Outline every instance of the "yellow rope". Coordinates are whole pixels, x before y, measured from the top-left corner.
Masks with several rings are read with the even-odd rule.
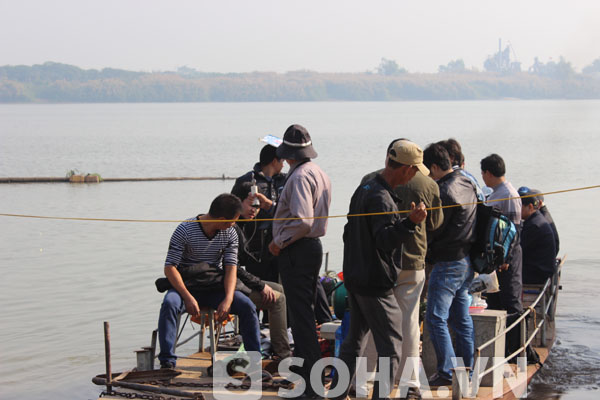
[[[189,221],[190,220],[164,220],[132,219],[100,218],[70,217],[45,216],[18,214],[0,213],[0,216],[10,217],[60,220],[83,221],[121,222],[162,223],[177,223]],[[380,215],[410,213],[412,210],[401,210],[375,213],[348,214],[323,216],[307,217],[273,218],[251,219],[241,219],[235,220],[235,222],[258,221],[280,221],[284,220],[325,219],[353,217]],[[600,188],[600,185],[589,186],[528,195],[489,200],[485,201],[486,204],[508,200],[557,194],[578,191]],[[485,202],[478,201],[478,202],[467,203],[426,208],[427,211],[449,208],[480,204]],[[202,220],[205,222],[234,222],[234,220],[228,220],[221,219],[217,220]]]

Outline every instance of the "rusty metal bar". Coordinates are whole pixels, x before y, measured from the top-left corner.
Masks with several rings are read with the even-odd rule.
[[[158,329],[154,329],[152,333],[151,344],[151,346],[150,346],[152,350],[151,356],[152,364],[152,369],[154,369],[154,361],[156,354],[157,337],[158,333]]]
[[[180,390],[176,389],[164,388],[150,385],[131,382],[120,381],[113,382],[113,386],[130,389],[149,392],[161,394],[167,394],[173,396],[188,398],[195,398],[202,394],[199,392],[193,392]],[[102,377],[97,376],[92,379],[92,382],[98,385],[102,385],[106,384],[108,388],[108,380]]]
[[[109,322],[105,321],[104,324],[104,330],[105,352],[106,376],[107,376],[106,383],[107,391],[111,391],[112,387],[111,383],[112,383],[111,361],[110,338],[110,329]]]

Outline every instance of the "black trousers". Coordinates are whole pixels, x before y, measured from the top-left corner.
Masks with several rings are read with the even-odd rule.
[[[340,350],[340,360],[348,367],[350,374],[350,383],[355,379],[356,359],[360,354],[366,334],[371,330],[378,355],[377,371],[380,372],[379,358],[388,357],[388,369],[387,384],[378,382],[374,385],[372,399],[376,400],[389,398],[389,395],[393,389],[395,376],[397,376],[399,367],[402,340],[400,318],[401,310],[394,294],[390,293],[382,297],[365,296],[348,292],[348,299],[350,307],[350,326],[348,334],[343,343]],[[349,386],[344,393],[336,398],[336,400],[344,400],[348,394]],[[337,375],[331,387],[335,388],[338,384]]]
[[[506,310],[508,314],[519,313],[523,312],[522,299],[522,250],[520,244],[514,244],[512,256],[512,261],[508,269],[504,271],[497,271],[500,290],[498,293],[487,294],[486,300],[488,304],[488,309]]]
[[[322,324],[333,320],[333,316],[330,309],[329,304],[325,290],[320,280],[318,278],[316,286],[315,312],[315,316],[318,324]]]
[[[312,393],[310,386],[310,368],[322,357],[316,331],[314,307],[317,281],[322,261],[322,246],[319,238],[303,238],[281,250],[278,260],[279,270],[289,310],[288,317],[294,339],[295,351],[295,356],[304,359],[304,363],[300,371],[301,376],[305,379],[307,386],[307,392]]]

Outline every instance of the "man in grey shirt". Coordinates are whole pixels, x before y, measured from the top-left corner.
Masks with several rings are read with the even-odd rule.
[[[326,234],[328,212],[331,199],[331,184],[327,175],[311,160],[317,156],[308,132],[302,125],[291,125],[285,132],[282,144],[277,148],[276,157],[285,160],[291,166],[276,208],[273,225],[273,240],[268,247],[271,253],[277,256],[280,275],[290,311],[288,317],[292,330],[295,346],[295,356],[304,359],[304,363],[300,370],[300,374],[306,382],[305,396],[317,397],[310,383],[310,368],[322,357],[316,331],[314,307],[317,281],[322,261],[322,246],[319,238]]]
[[[486,205],[497,208],[515,224],[520,236],[521,224],[521,208],[522,204],[517,191],[505,177],[506,170],[504,161],[498,154],[492,154],[481,160],[482,177],[485,184],[494,190],[486,200]],[[518,238],[508,255],[505,263],[498,272],[498,277],[500,288],[500,292],[487,295],[487,301],[490,309],[505,309],[509,314],[523,312],[521,297],[522,293],[522,252]]]

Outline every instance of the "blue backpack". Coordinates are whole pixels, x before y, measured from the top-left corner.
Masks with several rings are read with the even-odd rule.
[[[499,268],[505,261],[517,237],[517,230],[515,224],[507,217],[500,212],[497,208],[485,206],[484,204],[478,204],[476,218],[476,239],[471,248],[470,253],[471,262],[474,270],[481,274],[488,274]]]

